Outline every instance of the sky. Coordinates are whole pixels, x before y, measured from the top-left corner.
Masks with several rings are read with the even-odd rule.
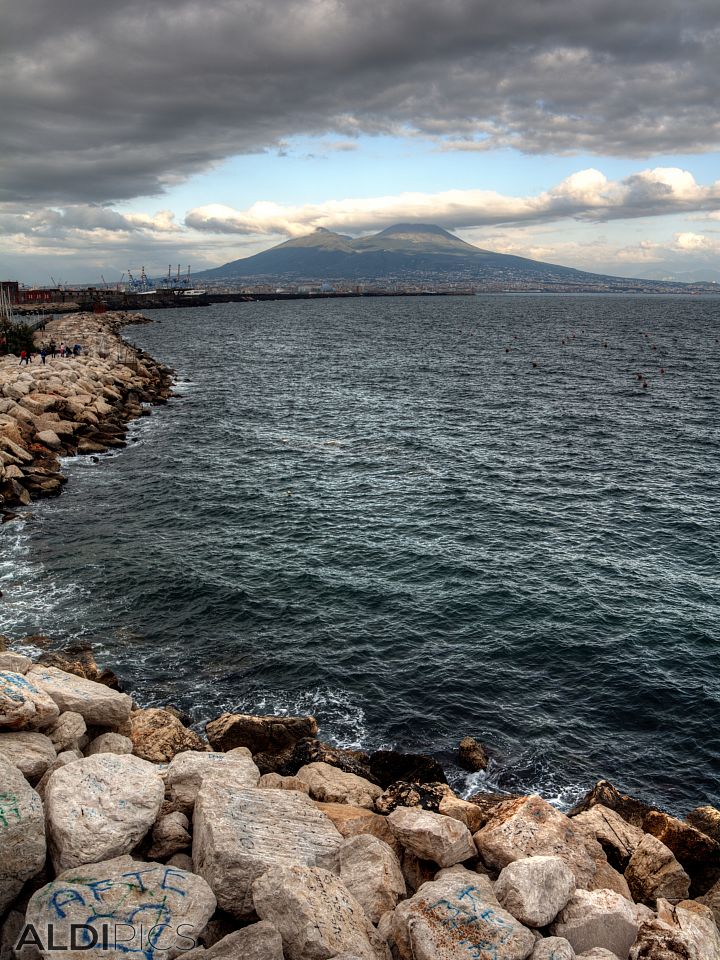
[[[0,278],[35,284],[117,281],[128,269],[152,275],[216,266],[322,227],[357,236],[400,222],[435,223],[484,248],[622,276],[720,280],[720,5],[717,0],[374,0],[42,0],[0,0]]]

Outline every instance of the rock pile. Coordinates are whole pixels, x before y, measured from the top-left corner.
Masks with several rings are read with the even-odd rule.
[[[538,796],[482,798],[477,804],[456,797],[444,778],[418,783],[423,774],[437,777],[436,761],[384,751],[379,757],[322,744],[314,718],[251,717],[227,714],[207,725],[210,743],[184,725],[174,710],[140,710],[127,695],[86,677],[89,667],[66,660],[67,670],[38,663],[17,652],[0,654],[0,958],[51,957],[60,943],[67,958],[117,958],[129,954],[157,960],[362,960],[720,960],[720,874],[719,811],[706,805],[681,820],[634,801],[602,781],[569,817]]]
[[[139,314],[110,313],[99,316],[78,313],[48,323],[46,329],[35,335],[37,343],[80,344],[83,350],[77,357],[47,357],[45,363],[36,355],[32,364],[20,366],[17,357],[10,355],[0,359],[0,507],[6,520],[13,517],[8,508],[30,503],[32,499],[59,494],[65,480],[60,469],[60,457],[78,454],[96,455],[126,444],[127,422],[148,412],[146,404],[163,403],[171,394],[172,374],[168,369],[123,341],[118,332],[124,324],[148,322]]]

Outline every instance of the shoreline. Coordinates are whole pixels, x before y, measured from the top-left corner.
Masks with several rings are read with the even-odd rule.
[[[52,639],[34,661],[19,646],[0,636],[0,953],[16,960],[13,944],[29,921],[39,930],[53,922],[65,942],[71,922],[95,924],[97,910],[87,914],[87,887],[103,905],[100,917],[144,935],[134,915],[148,904],[143,876],[157,877],[169,923],[191,925],[193,947],[187,960],[469,960],[629,960],[718,960],[720,948],[720,811],[706,804],[676,818],[600,780],[566,816],[537,795],[481,793],[466,800],[452,792],[441,764],[431,755],[342,749],[322,741],[316,718],[225,714],[208,721],[201,736],[174,706],[143,708],[126,695],[112,670],[100,670],[88,649],[59,649]],[[171,397],[172,371],[121,339],[120,327],[147,319],[122,315],[78,315],[51,322],[38,338],[83,342],[88,352],[77,358],[32,364],[32,387],[15,398],[12,377],[25,383],[12,363],[0,362],[0,384],[7,412],[0,414],[0,447],[16,460],[21,479],[3,456],[3,484],[13,480],[32,498],[61,493],[59,456],[97,454],[123,445],[128,422]],[[477,773],[488,762],[482,745],[469,738],[458,745],[458,758]],[[117,955],[97,947],[78,954],[93,960]],[[320,932],[320,953],[315,933],[303,939],[302,924]],[[166,960],[184,955],[176,943]]]
[[[33,661],[0,637],[0,841],[0,953],[11,960],[30,956],[12,948],[32,928],[43,957],[53,957],[47,937],[67,942],[74,922],[99,932],[93,945],[69,957],[112,960],[115,929],[123,927],[122,941],[150,960],[318,960],[484,960],[718,960],[720,949],[720,810],[706,804],[680,820],[600,780],[566,816],[537,795],[479,794],[466,800],[455,795],[436,759],[384,749],[371,754],[327,745],[313,716],[265,716],[225,713],[208,722],[200,736],[174,707],[142,709],[123,691],[113,671],[97,667],[90,649],[46,652]],[[161,904],[168,950],[141,950],[144,912]],[[458,745],[458,756],[471,766],[487,762],[481,745],[468,738]],[[151,876],[161,891],[148,893]]]
[[[122,338],[119,332],[124,326],[154,322],[138,313],[118,312],[102,314],[75,313],[50,321],[33,336],[38,351],[30,364],[20,364],[18,357],[11,354],[0,359],[0,511],[4,523],[18,517],[13,508],[27,506],[38,498],[59,495],[67,479],[62,473],[60,457],[80,455],[95,456],[126,445],[127,423],[150,412],[148,407],[165,403],[172,395],[174,372]],[[48,356],[43,364],[39,350],[51,342],[82,346],[81,354],[67,358]]]

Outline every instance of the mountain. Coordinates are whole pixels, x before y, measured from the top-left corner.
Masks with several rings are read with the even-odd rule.
[[[374,235],[355,239],[321,228],[308,235],[292,239],[252,256],[195,274],[200,281],[233,282],[248,280],[275,282],[280,281],[396,281],[402,283],[487,283],[494,287],[516,288],[561,285],[573,288],[629,289],[664,286],[656,281],[636,281],[591,273],[521,257],[492,252],[470,245],[437,225],[400,223],[389,227]]]

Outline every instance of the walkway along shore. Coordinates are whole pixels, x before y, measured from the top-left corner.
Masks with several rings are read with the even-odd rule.
[[[128,421],[148,413],[148,404],[164,403],[171,394],[173,372],[121,338],[120,331],[124,325],[150,322],[140,314],[108,313],[98,316],[88,313],[76,313],[50,322],[34,335],[38,351],[31,364],[20,365],[18,356],[10,355],[0,359],[0,509],[5,520],[13,518],[11,508],[28,504],[35,498],[59,494],[65,480],[60,467],[60,457],[75,454],[96,455],[114,447],[124,447]],[[83,351],[76,357],[47,357],[44,365],[39,354],[40,346],[52,342],[69,346],[80,345]]]

